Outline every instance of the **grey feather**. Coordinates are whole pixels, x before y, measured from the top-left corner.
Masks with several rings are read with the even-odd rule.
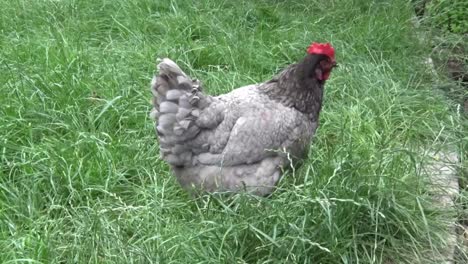
[[[173,102],[165,101],[160,104],[159,112],[162,113],[177,113],[179,109],[179,106]]]
[[[156,125],[156,130],[159,136],[166,135],[170,134],[171,132],[170,130],[166,129],[159,125],[157,127]]]
[[[192,111],[190,110],[192,109],[188,109],[180,107],[178,110],[178,114],[177,112],[176,117],[177,121],[180,121],[184,119],[190,115]]]
[[[182,136],[186,130],[183,128],[179,126],[175,126],[173,130],[174,135],[178,136]]]
[[[179,99],[183,94],[183,92],[179,90],[169,90],[166,94],[167,101],[168,100],[175,100],[175,101],[179,100]]]
[[[183,160],[179,155],[170,154],[164,157],[165,161],[171,165],[178,166],[184,165]]]
[[[176,118],[175,114],[168,113],[160,116],[158,121],[159,127],[160,125],[163,129],[168,130],[173,127],[175,122],[177,121]]]
[[[185,76],[183,76],[179,75],[178,77],[177,75],[177,81],[179,86],[178,88],[182,90],[187,90],[187,91],[191,89],[192,87],[192,81],[190,80]]]
[[[157,96],[157,94],[164,96],[165,96],[169,88],[169,86],[167,82],[164,78],[160,77],[155,77],[157,78],[153,78],[153,82],[154,82],[152,86],[152,91],[154,96]]]
[[[194,187],[199,190],[212,191],[240,191],[245,190],[260,195],[265,195],[271,193],[282,174],[283,169],[289,167],[291,159],[295,160],[303,158],[308,153],[308,145],[317,129],[318,117],[321,108],[323,88],[321,84],[302,75],[305,69],[314,71],[317,61],[316,57],[307,59],[302,63],[292,65],[271,80],[262,84],[245,86],[223,95],[213,97],[203,93],[198,80],[193,80],[182,71],[179,66],[169,59],[164,59],[158,64],[159,74],[151,83],[154,108],[150,115],[158,120],[156,129],[159,136],[161,157],[172,167],[175,176],[183,187],[190,190]]]
[[[185,128],[183,129],[187,130],[191,124],[193,124],[193,121],[189,120],[183,120],[178,123],[180,127]]]
[[[159,116],[159,111],[157,109],[153,108],[150,113],[150,117],[151,119],[156,120]]]
[[[191,115],[195,117],[199,117],[200,115],[200,110],[198,109],[194,109],[191,111]]]
[[[174,153],[176,155],[180,154],[188,150],[187,147],[186,147],[182,144],[175,144],[173,148],[172,149],[172,153]]]
[[[192,104],[191,103],[190,105],[189,98],[186,94],[182,95],[179,99],[179,105],[181,108],[190,109],[192,108]]]

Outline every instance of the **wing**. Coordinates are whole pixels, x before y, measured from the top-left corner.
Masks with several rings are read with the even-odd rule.
[[[230,166],[244,164],[250,164],[258,162],[268,157],[274,156],[285,155],[286,152],[298,157],[302,157],[307,150],[310,141],[317,126],[317,124],[312,123],[302,114],[294,109],[285,107],[277,103],[271,102],[271,105],[260,105],[259,107],[252,109],[250,113],[243,115],[237,119],[228,136],[227,141],[221,153],[215,153],[212,151],[198,155],[198,162],[207,165],[215,165]]]

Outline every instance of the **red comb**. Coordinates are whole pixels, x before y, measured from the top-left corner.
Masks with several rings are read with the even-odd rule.
[[[333,47],[332,47],[330,43],[318,43],[314,42],[308,47],[307,52],[307,53],[312,54],[320,54],[325,55],[332,59],[333,60],[335,60],[335,51]]]

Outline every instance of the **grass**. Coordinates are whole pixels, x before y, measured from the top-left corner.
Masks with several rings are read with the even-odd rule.
[[[445,243],[445,222],[455,213],[431,207],[425,172],[420,169],[425,160],[424,152],[438,150],[449,144],[460,144],[460,117],[443,94],[433,89],[431,73],[423,62],[432,49],[418,41],[411,23],[412,11],[407,1],[336,0],[332,1],[220,1],[82,0],[1,1],[0,28],[0,135],[0,262],[5,263],[420,263],[437,263]],[[265,80],[283,67],[304,55],[305,48],[311,41],[330,41],[336,47],[339,66],[328,82],[321,124],[308,158],[301,168],[283,178],[278,191],[267,199],[240,194],[227,199],[211,195],[191,199],[178,185],[164,162],[160,160],[152,122],[148,118],[150,94],[149,87],[157,57],[167,56],[175,60],[193,76],[203,80],[207,91],[212,94],[224,93],[242,85]]]

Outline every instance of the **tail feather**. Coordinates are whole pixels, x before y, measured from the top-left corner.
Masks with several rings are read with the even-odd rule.
[[[199,134],[200,129],[195,122],[199,115],[201,110],[208,106],[212,101],[211,97],[202,94],[198,81],[189,79],[191,78],[182,71],[178,65],[171,60],[166,58],[161,61],[158,65],[159,74],[153,78],[152,84],[153,106],[150,116],[158,122],[156,128],[160,141],[160,153],[162,158],[172,165],[177,166],[190,165],[193,153],[191,149],[187,147],[186,141],[194,138]]]

